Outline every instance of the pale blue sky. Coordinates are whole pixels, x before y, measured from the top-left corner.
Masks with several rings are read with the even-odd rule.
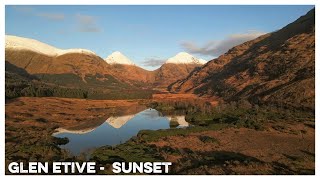
[[[158,67],[158,63],[182,51],[189,52],[197,57],[209,60],[223,53],[227,48],[245,40],[251,39],[261,34],[277,30],[307,13],[313,6],[233,6],[119,6],[70,6],[65,5],[61,6],[6,6],[6,34],[32,38],[54,46],[60,48],[82,48],[89,49],[95,52],[103,58],[115,51],[121,51],[138,65],[148,69],[154,69]]]

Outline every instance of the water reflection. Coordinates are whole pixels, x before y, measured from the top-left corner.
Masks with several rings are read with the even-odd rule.
[[[111,116],[99,125],[94,124],[94,127],[90,127],[82,128],[81,127],[68,129],[66,128],[58,128],[53,135],[57,137],[69,137],[69,143],[60,147],[67,149],[75,155],[79,154],[93,148],[98,147],[105,145],[114,145],[118,144],[123,143],[129,139],[134,136],[141,130],[151,130],[166,129],[170,128],[170,121],[175,121],[178,125],[179,128],[189,126],[188,122],[185,121],[185,116],[178,113],[180,115],[172,114],[168,114],[164,115],[156,110],[154,109],[146,109],[142,111],[135,114],[117,115]]]
[[[128,115],[124,116],[112,116],[105,121],[105,122],[109,124],[113,127],[117,129],[121,128],[124,125],[130,120],[134,118],[134,115]]]

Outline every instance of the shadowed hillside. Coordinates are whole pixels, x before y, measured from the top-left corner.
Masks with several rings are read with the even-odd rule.
[[[315,10],[313,9],[305,15],[278,31],[264,35],[253,40],[246,42],[231,49],[226,53],[217,58],[210,61],[203,67],[193,72],[186,78],[175,83],[169,87],[172,92],[195,93],[201,95],[215,96],[220,97],[227,101],[243,99],[248,99],[252,102],[274,104],[282,106],[302,108],[314,110],[315,92]]]

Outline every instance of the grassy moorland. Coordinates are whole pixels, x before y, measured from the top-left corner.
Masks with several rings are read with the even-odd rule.
[[[98,171],[102,174],[111,174],[111,163],[116,161],[133,162],[156,161],[169,161],[174,163],[170,170],[170,174],[314,174],[315,149],[314,132],[315,125],[313,112],[309,112],[293,109],[281,109],[277,107],[265,106],[253,106],[247,102],[222,104],[214,107],[207,103],[195,99],[184,102],[176,100],[92,100],[56,98],[31,98],[25,97],[11,100],[6,103],[6,163],[14,161],[21,161],[25,162],[32,161],[88,161],[86,154],[75,156],[60,148],[60,144],[68,143],[68,139],[58,138],[51,136],[57,127],[69,128],[86,127],[97,127],[108,117],[121,111],[131,113],[137,110],[136,106],[151,107],[164,113],[179,110],[185,112],[187,121],[193,125],[193,127],[152,131],[153,130],[141,130],[137,136],[122,144],[115,146],[103,146],[92,151],[89,160],[95,161],[99,164],[106,167],[106,171]]]

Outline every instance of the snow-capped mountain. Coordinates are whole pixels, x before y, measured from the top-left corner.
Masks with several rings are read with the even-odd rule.
[[[185,52],[181,52],[179,53],[173,57],[170,58],[164,63],[169,64],[167,63],[178,64],[204,64],[208,62],[202,59],[195,58],[195,57]]]
[[[119,51],[115,51],[117,52],[114,52],[106,58],[105,57],[105,61],[109,64],[118,64],[131,65],[135,65],[131,60],[120,52]]]
[[[28,38],[19,37],[10,35],[6,35],[5,38],[5,47],[6,49],[15,50],[26,50],[34,52],[53,57],[54,56],[59,56],[70,53],[74,53],[89,54],[95,55],[95,53],[89,50],[83,49],[65,49],[65,50],[54,47],[36,40]]]
[[[193,56],[185,52],[180,52],[173,57],[169,58],[160,68],[155,71],[156,73],[155,80],[157,84],[157,86],[163,88],[167,87],[174,82],[175,82],[188,76],[190,72],[192,72],[195,68],[200,67],[204,64],[208,62],[207,61],[200,59],[196,58]]]
[[[167,88],[167,86],[176,81],[184,78],[197,67],[202,66],[206,61],[194,57],[187,53],[179,53],[174,57],[171,58],[158,69],[151,71],[146,70],[138,66],[127,57],[118,51],[114,52],[105,59],[103,59],[90,50],[82,49],[71,49],[63,50],[34,39],[14,36],[10,35],[5,35],[5,56],[6,62],[11,64],[19,68],[23,68],[30,74],[46,74],[50,75],[57,74],[73,74],[80,78],[85,82],[87,77],[99,74],[99,76],[112,76],[118,81],[124,82],[131,86],[135,86],[136,81],[148,87]],[[98,80],[105,85],[106,79],[102,78]],[[78,86],[75,79],[73,86]],[[113,66],[116,64],[121,64],[121,66]],[[110,88],[114,87],[113,84]]]

